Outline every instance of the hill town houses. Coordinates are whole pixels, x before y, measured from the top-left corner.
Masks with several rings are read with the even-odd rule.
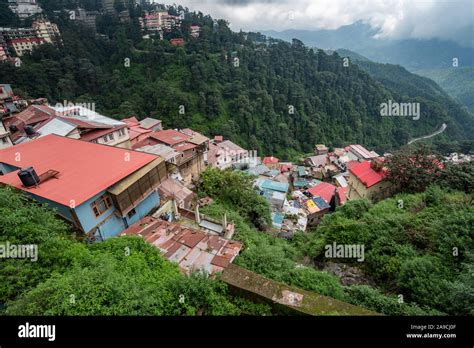
[[[23,192],[32,199],[50,206],[80,234],[93,241],[100,241],[117,235],[140,235],[156,246],[167,257],[177,262],[187,271],[197,268],[205,268],[211,273],[225,268],[238,254],[243,244],[232,240],[235,225],[224,216],[216,220],[201,213],[199,209],[213,200],[208,197],[199,199],[193,191],[203,171],[209,167],[225,170],[241,171],[253,176],[255,190],[267,200],[271,209],[272,223],[267,232],[282,238],[292,238],[295,233],[319,224],[322,218],[350,200],[365,198],[376,202],[391,195],[391,185],[386,179],[387,170],[384,165],[384,157],[357,144],[331,149],[322,144],[316,144],[313,152],[296,163],[281,160],[272,155],[262,157],[219,135],[209,137],[192,129],[164,129],[160,119],[131,116],[120,121],[94,111],[94,105],[64,103],[51,106],[46,99],[25,100],[14,94],[11,85],[0,83],[0,185],[14,188]],[[198,243],[191,243],[197,234],[203,242],[214,244],[217,249],[211,252]],[[177,254],[179,249],[182,255],[202,255],[194,262],[186,262]],[[167,241],[171,235],[184,236],[189,235],[189,239]]]

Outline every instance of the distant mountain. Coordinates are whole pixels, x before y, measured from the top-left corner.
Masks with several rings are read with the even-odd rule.
[[[433,80],[445,90],[449,94],[458,101],[467,106],[470,110],[474,111],[474,67],[460,67],[456,68],[424,69],[415,71],[416,74],[427,77]]]
[[[347,57],[351,59],[353,61],[362,61],[362,62],[366,61],[370,61],[369,59],[353,51],[351,51],[347,49],[339,49],[334,52],[336,52],[342,57]],[[330,54],[334,51],[330,50],[327,50],[328,54]]]
[[[474,48],[461,46],[455,42],[435,39],[425,40],[408,39],[402,40],[374,39],[378,31],[367,24],[357,22],[351,25],[341,27],[335,30],[324,30],[310,31],[306,30],[264,31],[262,34],[287,41],[296,38],[303,41],[306,45],[323,49],[337,50],[341,48],[348,49],[364,56],[373,61],[382,63],[399,64],[410,70],[441,68],[452,67],[454,57],[460,66],[474,66]]]
[[[360,143],[378,152],[392,151],[412,139],[432,133],[444,123],[448,125],[447,131],[434,139],[446,138],[452,141],[461,141],[472,138],[474,129],[468,113],[452,100],[431,80],[414,75],[399,67],[374,65],[369,71],[372,76],[355,64],[344,65],[343,59],[336,53],[328,55],[322,50],[315,50],[307,47],[297,40],[291,43],[277,40],[269,44],[254,42],[258,35],[232,32],[224,20],[219,23],[218,31],[211,17],[188,13],[178,33],[187,43],[177,48],[168,42],[176,34],[167,32],[164,40],[147,40],[141,38],[137,12],[131,12],[131,21],[123,23],[117,18],[106,16],[98,18],[97,29],[101,36],[66,16],[57,18],[64,44],[61,48],[45,45],[38,46],[31,54],[23,56],[21,68],[7,63],[0,63],[0,81],[12,84],[19,96],[46,97],[52,104],[65,100],[77,102],[95,102],[98,112],[119,118],[135,115],[140,119],[151,116],[161,119],[166,128],[191,128],[209,136],[222,135],[246,148],[285,159],[297,158],[300,154],[312,152],[314,144],[321,143],[334,147],[354,143]],[[411,117],[381,117],[381,106],[389,101],[420,104],[420,118],[416,120]],[[187,29],[192,23],[201,26],[200,38],[193,38]],[[124,57],[129,57],[133,64],[124,67]]]
[[[474,68],[474,48],[461,46],[454,42],[434,39],[428,40],[380,40],[374,38],[378,31],[360,21],[351,25],[344,26],[336,30],[320,30],[316,31],[298,30],[288,30],[280,32],[272,31],[263,32],[262,34],[287,41],[297,38],[307,45],[327,50],[336,50],[343,57],[349,57],[354,61],[370,61],[400,65],[410,71],[432,79],[438,83],[448,94],[467,107],[474,111],[474,84],[473,80]],[[457,67],[453,66],[453,59],[456,59]]]
[[[462,112],[462,108],[452,99],[448,95],[438,84],[431,79],[414,74],[408,71],[403,67],[396,65],[376,63],[367,60],[365,61],[357,61],[356,63],[359,67],[368,72],[370,76],[381,83],[387,88],[394,90],[403,98],[424,98],[429,101],[441,105],[452,112],[453,117],[457,122],[450,124],[448,123],[448,127],[457,127],[461,125],[467,129],[474,130],[474,117],[472,113],[466,112]],[[439,114],[443,111],[438,110]]]

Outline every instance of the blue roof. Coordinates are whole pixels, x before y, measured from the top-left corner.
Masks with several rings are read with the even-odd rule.
[[[273,227],[277,228],[281,228],[282,222],[283,224],[284,216],[284,215],[280,213],[272,213],[272,223]]]
[[[256,166],[252,168],[249,168],[247,171],[247,172],[252,175],[261,175],[269,171],[269,168],[262,164]]]
[[[309,180],[301,178],[298,178],[298,180],[296,180],[293,182],[293,186],[296,187],[300,187],[309,186],[310,182]]]
[[[292,202],[292,206],[296,208],[300,208],[302,207],[301,205],[298,201],[294,200]]]
[[[269,176],[273,177],[279,175],[280,173],[280,171],[275,169],[271,170],[268,170],[270,171],[264,173],[263,175]]]
[[[321,208],[321,210],[330,208],[330,204],[329,206],[324,199],[318,196],[316,196],[312,198],[313,202],[317,205],[320,210]]]
[[[269,190],[282,192],[286,193],[288,191],[289,187],[290,186],[286,183],[282,183],[270,180],[266,180],[262,182],[261,186],[262,190]]]
[[[297,171],[298,169],[298,175],[301,176],[306,176],[306,174],[305,167],[303,166],[298,166]]]

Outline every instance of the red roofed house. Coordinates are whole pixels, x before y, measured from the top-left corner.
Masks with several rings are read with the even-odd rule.
[[[170,42],[172,46],[183,46],[185,43],[184,39],[180,38],[173,38],[175,39],[171,39]]]
[[[325,182],[322,182],[314,186],[307,190],[313,197],[315,196],[319,196],[324,199],[326,203],[330,204],[336,192],[337,187],[329,183]]]
[[[17,56],[21,56],[26,52],[30,52],[34,49],[33,48],[46,42],[47,41],[43,38],[36,37],[34,38],[19,38],[10,40],[9,43],[13,48]]]
[[[162,220],[146,217],[133,225],[122,233],[121,236],[140,236],[148,243],[159,249],[163,256],[170,261],[177,263],[182,271],[189,274],[194,271],[204,271],[211,275],[222,271],[231,264],[238,255],[243,245],[241,242],[230,240],[217,235],[213,235],[178,224]]]
[[[134,223],[142,218],[159,205],[160,199],[158,187],[167,177],[165,162],[161,157],[120,148],[95,144],[56,135],[48,135],[43,137],[5,149],[0,150],[0,185],[9,185],[21,190],[34,199],[56,209],[59,215],[73,224],[78,230],[87,235],[102,239],[117,235]],[[23,171],[19,169],[32,167],[34,171]],[[20,179],[20,173],[24,179]]]
[[[60,107],[51,107],[47,105],[30,105],[20,113],[12,114],[4,118],[5,124],[11,133],[11,139],[16,144],[26,142],[46,135],[53,134],[95,143],[126,148],[130,148],[130,143],[128,129],[126,123],[99,114],[94,111],[82,106]]]
[[[347,191],[347,197],[349,200],[362,199],[366,198],[372,201],[377,201],[385,198],[391,195],[392,184],[386,180],[384,180],[386,173],[386,169],[383,167],[381,159],[375,159],[371,161],[364,161],[353,165],[349,167],[349,177]]]
[[[133,148],[138,150],[147,152],[147,149],[153,150],[153,146],[160,144],[165,145],[178,153],[178,156],[173,156],[173,159],[167,160],[168,171],[173,174],[186,185],[190,185],[193,181],[198,179],[200,175],[205,168],[205,163],[204,161],[208,148],[209,139],[201,134],[193,131],[189,129],[185,129],[180,131],[169,129],[150,133],[148,138],[134,145]]]
[[[264,157],[263,162],[263,164],[267,166],[268,168],[273,169],[279,169],[279,159],[276,157],[270,156],[272,157]]]

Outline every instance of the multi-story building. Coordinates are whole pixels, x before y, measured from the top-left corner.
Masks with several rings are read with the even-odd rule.
[[[146,139],[134,145],[133,149],[144,151],[159,155],[166,159],[168,166],[168,171],[172,174],[174,178],[181,180],[186,185],[190,185],[193,181],[198,179],[200,175],[205,168],[204,158],[208,150],[208,145],[209,139],[201,134],[188,129],[184,129],[180,131],[169,129],[150,133]],[[158,144],[165,145],[157,147]]]
[[[18,108],[15,104],[15,97],[12,89],[10,84],[0,84],[0,116],[7,115],[14,112],[18,112]]]
[[[237,163],[248,163],[249,155],[248,151],[242,148],[229,140],[221,141],[215,140],[209,143],[209,149],[208,153],[207,160],[208,165],[218,168],[222,170],[231,167]]]
[[[41,19],[33,22],[33,27],[29,28],[0,28],[0,46],[5,48],[2,50],[8,59],[13,51],[17,56],[21,56],[27,52],[32,51],[34,47],[44,43],[50,43],[57,44],[61,42],[60,35],[57,25],[46,20]],[[0,56],[2,56],[1,51]]]
[[[49,21],[42,19],[40,19],[33,22],[32,26],[36,31],[37,37],[44,39],[45,42],[54,44],[58,44],[61,42],[60,33],[58,28],[56,24]]]
[[[10,56],[5,36],[0,32],[0,62],[8,60],[8,59]]]
[[[200,26],[195,25],[191,25],[193,26],[190,26],[190,35],[195,38],[198,38],[200,35],[200,28],[201,30]]]
[[[46,42],[43,38],[39,38],[35,37],[36,38],[23,38],[13,39],[9,41],[9,42],[17,56],[21,57],[23,55],[28,52],[32,51],[34,47],[38,46]]]
[[[163,159],[153,155],[109,146],[99,145],[55,135],[49,135],[26,143],[0,150],[0,184],[8,185],[23,191],[30,197],[42,203],[46,203],[84,235],[102,240],[117,235],[159,206],[160,198],[158,187],[167,178],[166,167]]]
[[[86,26],[93,29],[95,32],[96,30],[96,19],[99,14],[97,11],[87,11],[81,8],[78,8],[74,10],[74,16],[75,20],[79,21],[85,25]]]
[[[179,25],[180,20],[179,17],[171,15],[168,14],[168,13],[161,15],[161,23],[163,30],[171,31],[169,30],[171,30],[178,25]]]
[[[8,116],[5,120],[5,124],[12,133],[12,139],[15,144],[19,144],[52,134],[99,144],[125,148],[131,147],[127,124],[102,115],[82,106],[66,107],[51,107],[47,105],[31,105],[19,113]]]
[[[103,10],[106,14],[111,15],[117,15],[119,11],[120,12],[126,10],[128,5],[130,1],[128,0],[102,0],[102,4]]]
[[[179,17],[171,15],[169,15],[167,11],[160,11],[156,12],[150,13],[141,18],[140,22],[143,29],[149,32],[155,33],[165,31],[169,31],[178,25],[179,25],[180,21]]]
[[[3,36],[8,45],[8,41],[15,39],[31,38],[35,38],[37,37],[37,33],[35,29],[33,28],[0,28],[0,32]]]
[[[21,18],[27,18],[31,16],[42,12],[42,10],[36,2],[36,0],[8,0],[9,6],[11,10],[15,13]]]
[[[378,159],[374,159],[371,161],[364,161],[354,165],[349,168],[349,177],[347,191],[347,197],[349,200],[366,199],[373,201],[377,201],[389,197],[392,191],[393,186],[389,181],[385,179],[386,174],[386,170],[383,166],[383,163]]]
[[[10,133],[5,127],[3,121],[2,116],[0,116],[0,149],[6,148],[12,146],[13,144],[10,137]]]

